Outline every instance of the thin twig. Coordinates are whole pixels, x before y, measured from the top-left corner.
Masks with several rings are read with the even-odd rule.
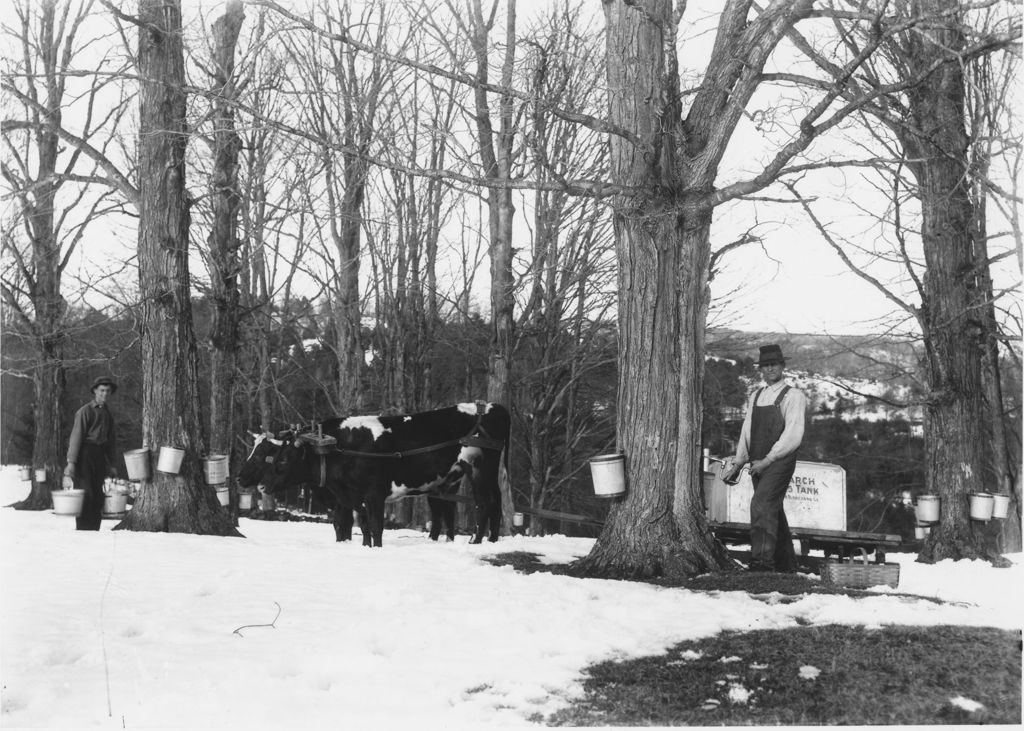
[[[278,610],[277,614],[272,622],[268,624],[262,624],[244,625],[234,630],[233,633],[237,634],[242,637],[245,636],[241,634],[240,630],[253,627],[268,627],[275,628],[276,621],[280,616],[282,610],[280,604],[275,601],[274,603]]]

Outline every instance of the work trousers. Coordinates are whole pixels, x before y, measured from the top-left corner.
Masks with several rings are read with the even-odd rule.
[[[76,530],[99,530],[102,520],[101,514],[105,498],[103,487],[107,472],[106,447],[84,442],[80,451],[78,464],[76,465],[75,486],[85,491],[82,512],[76,519]]]
[[[797,570],[797,562],[791,534],[783,508],[783,502],[796,465],[796,459],[784,459],[769,465],[765,471],[752,479],[754,492],[750,505],[751,562],[764,567],[772,567],[776,570],[788,572]]]

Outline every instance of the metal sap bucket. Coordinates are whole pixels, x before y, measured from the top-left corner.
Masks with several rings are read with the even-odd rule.
[[[161,445],[157,467],[158,471],[170,474],[178,474],[184,457],[184,449]]]
[[[915,511],[918,522],[927,524],[932,523],[937,523],[939,520],[941,499],[936,495],[918,495]]]
[[[1006,519],[1008,516],[1010,497],[1008,494],[993,494],[993,510],[992,517],[996,519]]]
[[[141,481],[149,478],[149,450],[144,448],[142,449],[129,450],[124,453],[124,459],[129,481]]]
[[[592,457],[589,462],[593,481],[595,496],[603,498],[612,498],[622,496],[625,492],[624,454],[608,454]]]
[[[988,492],[970,493],[969,498],[970,519],[974,520],[986,522],[992,518],[994,505],[993,495]]]
[[[85,489],[64,489],[62,490],[55,490],[51,492],[54,514],[70,516],[78,516],[82,511],[84,503]]]
[[[204,462],[204,472],[207,485],[219,485],[227,482],[229,468],[228,455],[210,455]]]

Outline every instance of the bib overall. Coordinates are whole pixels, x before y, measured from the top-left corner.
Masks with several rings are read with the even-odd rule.
[[[795,452],[772,463],[759,475],[752,478],[754,492],[750,505],[751,567],[756,568],[790,572],[796,570],[797,564],[787,519],[783,509],[783,501],[795,469],[797,456]],[[787,385],[770,406],[758,406],[757,401],[761,394],[760,390],[756,393],[751,419],[749,458],[751,462],[764,458],[781,436],[785,427],[785,421],[780,406],[788,391]]]

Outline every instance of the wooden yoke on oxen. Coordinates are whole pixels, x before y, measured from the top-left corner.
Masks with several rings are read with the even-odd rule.
[[[323,456],[328,454],[337,446],[337,439],[329,435],[323,435],[321,425],[317,425],[316,433],[308,432],[299,435],[298,439],[312,446],[316,454]]]

